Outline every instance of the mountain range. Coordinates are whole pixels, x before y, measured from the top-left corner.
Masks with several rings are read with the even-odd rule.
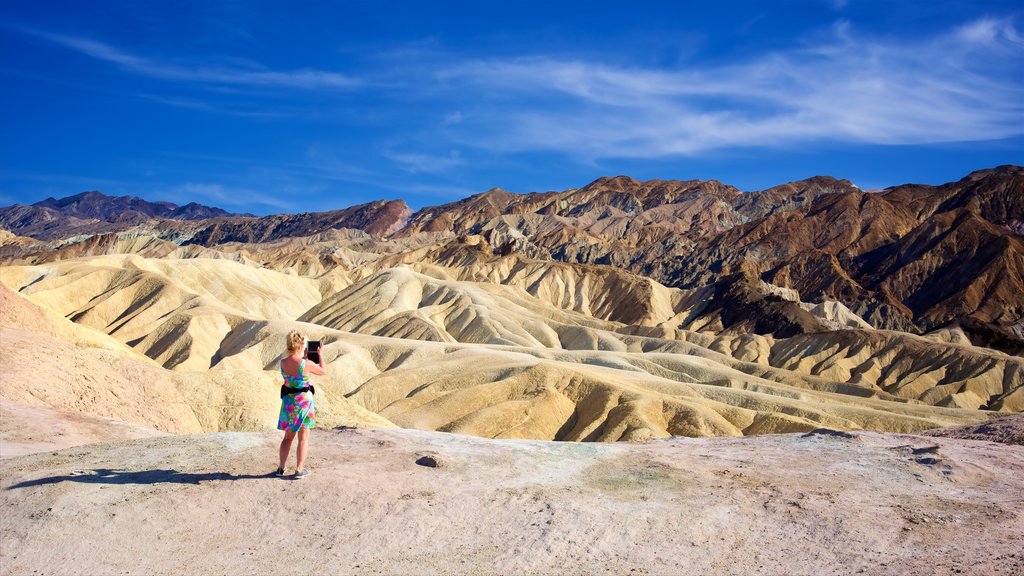
[[[82,414],[123,424],[95,424],[108,432],[145,429],[165,433],[271,430],[279,408],[281,342],[292,329],[322,341],[329,376],[317,380],[317,425],[390,427],[537,440],[599,441],[808,432],[820,428],[906,432],[973,423],[1024,410],[1024,359],[1022,353],[1022,167],[1006,166],[976,172],[943,186],[906,185],[866,192],[844,180],[820,176],[749,193],[716,181],[602,178],[574,190],[520,194],[494,189],[450,203],[414,211],[401,200],[378,201],[324,212],[256,217],[92,193],[0,210],[0,372],[6,380],[37,385],[0,387],[9,431],[32,426],[39,415]],[[53,360],[36,364],[17,361],[26,349]]]
[[[306,246],[292,254],[320,274],[353,267],[329,242],[311,241],[340,231],[360,235],[362,250],[378,257],[419,250],[419,257],[450,264],[452,258],[484,260],[511,256],[536,261],[613,267],[673,288],[706,293],[703,309],[708,324],[737,332],[785,337],[829,329],[825,322],[804,309],[803,302],[837,302],[872,327],[920,334],[949,327],[960,331],[974,343],[1014,353],[1024,351],[1024,169],[1020,166],[1004,166],[973,172],[959,181],[937,186],[909,184],[865,192],[847,180],[820,176],[748,193],[714,180],[636,180],[624,176],[600,178],[582,187],[558,192],[518,194],[496,189],[447,204],[412,211],[403,200],[380,201],[324,212],[264,216],[240,215],[193,203],[180,207],[168,202],[149,202],[133,196],[111,197],[95,192],[0,209],[0,226],[21,238],[0,247],[0,256],[7,263],[36,263],[86,255],[117,253],[127,237],[170,242],[166,250],[189,246],[239,254],[244,243],[248,255],[292,239]],[[264,258],[260,264],[280,269],[280,263]]]

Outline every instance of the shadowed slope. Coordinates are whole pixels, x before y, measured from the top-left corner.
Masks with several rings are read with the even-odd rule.
[[[330,340],[326,357],[343,372],[324,381],[324,407],[354,404],[399,424],[480,434],[584,440],[612,440],[676,435],[731,435],[828,427],[912,430],[985,417],[979,413],[910,405],[906,401],[962,408],[1020,409],[1021,359],[940,341],[885,332],[847,330],[779,339],[730,333],[700,334],[676,328],[688,312],[682,292],[610,269],[564,265],[548,268],[508,256],[490,260],[475,272],[507,284],[459,280],[460,271],[422,263],[429,275],[402,268],[382,270],[320,301],[315,281],[253,268],[254,276],[243,274],[245,266],[229,261],[148,261],[126,258],[131,267],[118,271],[71,261],[43,269],[5,268],[3,278],[39,298],[63,304],[73,319],[119,336],[139,334],[128,343],[177,372],[209,371],[202,381],[183,376],[177,381],[200,399],[208,392],[200,382],[221,381],[235,400],[203,413],[203,429],[249,429],[257,424],[252,414],[271,414],[276,401],[272,391],[281,339],[295,324],[286,312],[294,285],[308,291],[313,306],[299,318],[302,332]],[[230,286],[207,285],[205,295],[190,294],[161,270],[178,278],[220,270]],[[265,390],[251,412],[235,381],[248,379]],[[102,295],[78,302],[63,300],[90,286]],[[616,308],[605,308],[599,298],[616,293],[625,295]],[[639,325],[596,318],[631,313]],[[568,295],[576,299],[557,303],[580,310],[565,310],[545,300]],[[638,289],[617,289],[611,282],[635,283]],[[549,293],[542,287],[565,281]],[[638,318],[631,308],[649,311]],[[536,297],[518,285],[537,289]],[[347,331],[383,338],[350,335]]]
[[[214,369],[195,372],[169,371],[108,335],[71,322],[0,285],[0,370],[4,382],[0,396],[16,419],[31,408],[40,408],[42,416],[58,420],[52,425],[61,428],[61,411],[93,415],[173,433],[225,430],[268,430],[275,425],[280,404],[278,390],[281,382],[276,363],[284,333],[295,326],[291,323],[276,326],[261,322],[240,325],[233,337],[214,347],[216,352],[238,357]],[[344,399],[338,387],[333,393],[329,387],[318,399],[318,420],[326,426],[349,425],[394,426],[386,420]],[[266,360],[253,362],[253,354],[266,353]],[[106,424],[99,423],[99,434],[105,434]],[[11,435],[21,434],[17,429],[5,428]],[[85,421],[86,428],[98,423]],[[266,340],[272,333],[273,343]]]
[[[112,335],[123,342],[135,345],[150,357],[158,359],[166,366],[199,369],[208,368],[221,340],[242,321],[248,318],[293,319],[320,300],[319,284],[316,280],[295,277],[226,260],[167,260],[145,259],[134,256],[112,256],[85,260],[66,261],[45,268],[7,267],[0,269],[0,281],[80,324]]]

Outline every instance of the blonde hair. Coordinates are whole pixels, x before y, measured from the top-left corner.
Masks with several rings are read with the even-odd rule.
[[[304,347],[306,339],[302,334],[297,331],[293,330],[286,335],[286,346],[289,353],[293,353],[296,351],[300,350]]]

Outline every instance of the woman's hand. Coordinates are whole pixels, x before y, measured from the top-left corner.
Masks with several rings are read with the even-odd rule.
[[[319,360],[318,364],[309,367],[309,371],[314,375],[323,376],[327,374],[325,364],[324,346],[322,344],[318,351]]]

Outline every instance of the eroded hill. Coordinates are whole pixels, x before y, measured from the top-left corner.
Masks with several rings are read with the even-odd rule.
[[[818,177],[748,194],[715,181],[636,181],[625,177],[600,179],[578,190],[521,195],[497,190],[413,214],[403,203],[380,202],[327,213],[265,217],[184,215],[121,218],[94,196],[34,208],[67,211],[75,236],[57,239],[62,224],[55,218],[41,240],[5,232],[0,241],[5,379],[31,378],[32,368],[15,360],[24,348],[60,349],[62,338],[71,343],[67,354],[38,371],[46,391],[6,385],[0,393],[14,415],[20,406],[117,418],[156,431],[262,430],[273,426],[276,415],[276,364],[284,334],[293,328],[326,340],[330,374],[317,389],[323,425],[365,424],[451,431],[491,437],[573,440],[632,440],[677,436],[729,436],[826,428],[906,431],[983,421],[992,413],[1024,410],[1024,359],[1017,355],[1023,307],[1020,191],[1023,169],[1001,166],[944,186],[901,186],[869,194],[842,180]],[[28,212],[17,206],[4,211],[5,226],[30,233],[33,228],[9,217]]]

